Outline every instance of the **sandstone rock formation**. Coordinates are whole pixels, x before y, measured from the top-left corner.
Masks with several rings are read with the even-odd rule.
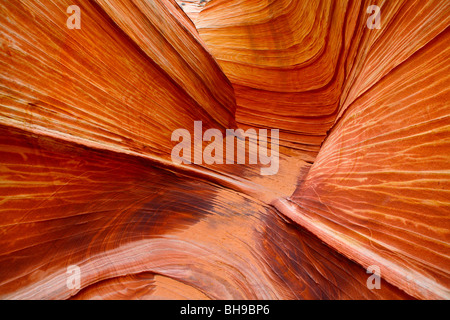
[[[444,0],[361,1],[213,0],[203,7],[184,0],[197,9],[184,12],[177,0],[80,1],[81,29],[68,29],[66,22],[71,1],[59,0],[46,3],[31,1],[2,2],[0,20],[0,182],[0,297],[4,299],[341,299],[450,299],[450,167],[449,20],[450,4]],[[204,128],[280,129],[280,167],[277,175],[261,177],[257,165],[175,164],[171,161],[172,132],[178,128],[192,129],[194,121],[202,121]],[[381,29],[368,29],[366,8],[374,4],[381,8]],[[379,266],[382,280],[380,290],[367,287],[368,266]],[[80,267],[80,288],[67,286],[68,266]]]

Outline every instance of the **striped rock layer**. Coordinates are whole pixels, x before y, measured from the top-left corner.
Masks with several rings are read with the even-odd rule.
[[[67,9],[73,1],[3,1],[0,7],[0,299],[450,299],[450,198],[449,11],[449,1],[323,1],[213,0],[200,9],[182,11],[180,1],[162,0],[79,1],[82,29],[67,29]],[[171,161],[172,132],[178,128],[193,129],[194,121],[201,121],[205,129],[280,129],[280,170],[275,176],[260,176],[259,165],[175,164]],[[381,29],[368,29],[366,8],[374,3],[381,8]],[[369,289],[367,267],[380,268],[381,289]],[[76,265],[80,271],[80,287],[68,287],[69,268]]]

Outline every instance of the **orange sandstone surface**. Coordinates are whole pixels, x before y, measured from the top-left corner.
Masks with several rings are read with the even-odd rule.
[[[36,1],[1,1],[0,12],[0,299],[450,299],[450,31],[450,3],[445,0],[419,1],[410,0],[362,1],[231,0],[193,1],[157,0]],[[225,135],[226,129],[279,129],[279,171],[274,175],[260,175],[261,164],[174,163],[172,133],[179,128],[194,130],[194,121],[202,121],[202,130],[217,129]],[[67,28],[67,8],[75,3],[81,10],[81,29]],[[378,266],[381,278],[380,289],[369,289],[367,267]],[[380,28],[368,29],[369,5],[380,6]],[[80,269],[80,287],[69,287],[67,280],[70,265]]]

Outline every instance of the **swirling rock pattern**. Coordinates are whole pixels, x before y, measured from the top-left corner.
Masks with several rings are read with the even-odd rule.
[[[71,30],[66,27],[68,1],[61,0],[44,3],[32,1],[0,2],[0,31],[0,298],[10,299],[450,299],[450,176],[449,33],[449,1],[299,1],[213,0],[200,9],[182,11],[180,1],[160,0],[80,1],[82,29]],[[264,178],[252,165],[175,165],[170,161],[172,132],[178,128],[191,129],[197,119],[207,128],[280,128],[280,172]],[[366,28],[366,8],[373,3],[381,6],[381,29]],[[372,264],[381,267],[381,289],[368,289],[366,268]],[[80,288],[66,286],[68,265],[81,268]]]
[[[235,88],[237,104],[236,120],[244,126],[280,127],[285,145],[300,151],[297,155],[305,160],[321,147],[312,169],[301,180],[292,196],[274,203],[279,210],[320,237],[340,252],[364,266],[378,265],[387,280],[414,296],[424,298],[449,298],[450,239],[449,166],[449,69],[448,32],[450,4],[446,1],[432,1],[426,4],[415,1],[387,1],[381,3],[383,29],[366,29],[364,11],[373,2],[345,1],[218,1],[212,2],[200,15],[197,28]],[[257,41],[257,37],[264,37],[265,41]],[[236,10],[245,14],[235,15]]]

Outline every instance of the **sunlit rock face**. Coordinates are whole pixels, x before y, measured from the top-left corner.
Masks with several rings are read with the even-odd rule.
[[[206,4],[173,0],[80,1],[81,29],[68,29],[66,8],[74,3],[59,0],[50,2],[14,1],[1,3],[0,64],[0,297],[4,299],[450,299],[450,176],[449,35],[449,1],[292,1],[214,0]],[[196,120],[206,128],[280,129],[280,167],[277,175],[261,176],[258,164],[175,164],[171,161],[172,133],[180,127],[191,131]],[[366,8],[374,3],[381,8],[380,29],[368,29]],[[369,287],[367,267],[378,266],[381,278],[379,290]],[[75,265],[79,271],[79,286],[70,286],[68,270]]]

